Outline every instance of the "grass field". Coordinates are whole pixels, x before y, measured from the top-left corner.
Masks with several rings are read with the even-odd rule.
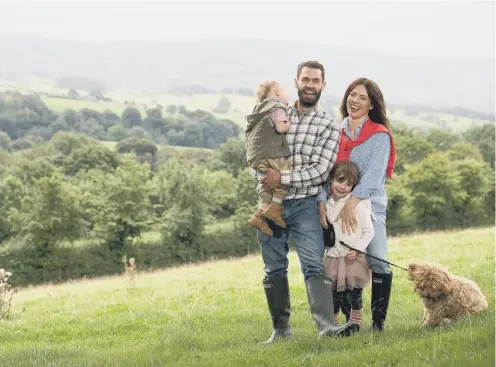
[[[127,106],[124,101],[135,101],[135,106],[144,116],[145,112],[145,106],[152,106],[157,102],[164,106],[173,105],[183,105],[190,110],[201,109],[212,111],[223,94],[209,94],[182,96],[170,94],[157,94],[144,96],[142,92],[134,90],[122,90],[107,94],[115,101],[111,102],[104,102],[64,99],[42,96],[43,100],[49,108],[59,112],[69,108],[76,109],[88,108],[101,111],[109,109],[120,115]],[[475,125],[494,122],[440,113],[420,113],[415,116],[408,116],[401,110],[388,111],[389,120],[405,122],[408,126],[422,129],[439,128],[438,124],[432,121],[427,121],[427,116],[432,115],[433,118],[437,118],[446,122],[446,126],[451,128],[455,132],[462,132]],[[246,124],[245,115],[251,112],[254,101],[254,97],[226,95],[231,103],[232,112],[224,114],[214,114],[219,118],[227,118],[244,128]],[[67,90],[55,88],[46,81],[40,81],[31,85],[16,85],[4,80],[0,79],[0,88],[3,84],[7,89],[18,89],[24,93],[37,92],[56,94],[66,94]],[[339,116],[339,106],[334,104],[332,108],[336,116]],[[79,91],[84,94],[84,91]]]
[[[171,95],[167,95],[155,101],[165,106],[174,104],[179,105],[183,105],[190,110],[202,109],[210,112],[220,119],[229,119],[241,127],[245,127],[246,124],[245,115],[246,105],[252,102],[248,97],[235,97],[232,102],[234,111],[227,113],[213,113],[211,108],[215,107],[221,95],[213,95],[214,100],[211,95],[184,97],[180,98]],[[79,110],[85,108],[96,110],[102,112],[108,109],[114,112],[120,116],[125,108],[130,106],[125,104],[121,101],[105,102],[65,99],[43,96],[42,99],[48,108],[55,110],[53,111],[61,112],[67,109],[72,109]],[[139,101],[139,99],[133,107],[137,108],[140,112],[142,116],[146,116],[146,111],[145,106],[154,106],[148,101]]]
[[[427,113],[420,113],[415,116],[407,116],[401,111],[393,113],[389,113],[389,117],[391,121],[400,121],[413,128],[424,129],[441,128],[441,126],[428,120],[429,115],[440,120],[445,120],[446,126],[451,128],[454,133],[461,133],[475,126],[479,126],[488,123],[494,123],[494,121],[489,121],[467,118],[469,117],[458,116],[447,114],[437,113],[433,114]]]
[[[410,261],[436,261],[448,266],[454,273],[471,278],[479,283],[490,304],[490,310],[446,327],[426,330],[419,328],[422,311],[421,301],[413,292],[404,272],[395,270],[391,304],[384,334],[376,334],[368,331],[369,307],[364,307],[364,326],[359,335],[348,339],[317,340],[315,326],[309,312],[303,280],[295,252],[290,252],[290,282],[292,301],[292,326],[298,338],[270,346],[261,346],[256,343],[270,336],[271,324],[261,282],[263,274],[261,259],[257,256],[186,266],[150,273],[140,273],[133,285],[124,276],[24,289],[14,298],[12,319],[1,321],[0,352],[0,365],[5,366],[204,366],[485,366],[494,365],[494,228],[444,233],[437,233],[396,238],[390,241],[390,261],[406,266]],[[370,288],[364,291],[364,305],[370,303]]]
[[[427,121],[427,116],[432,115],[433,118],[437,118],[445,121],[447,127],[449,127],[455,132],[460,133],[472,127],[486,123],[490,123],[491,121],[472,119],[465,117],[439,113],[432,114],[428,113],[420,113],[415,116],[409,116],[400,111],[389,112],[389,118],[393,121],[400,121],[411,127],[423,129],[439,128],[441,126],[432,121]],[[49,108],[59,112],[69,108],[77,109],[88,108],[100,111],[100,112],[109,109],[120,115],[127,106],[122,102],[103,102],[61,99],[49,97],[42,97]],[[164,95],[155,100],[165,106],[173,104],[181,104],[192,110],[199,108],[209,111],[215,106],[221,95],[199,95],[180,98],[172,95]],[[219,118],[229,119],[241,127],[245,127],[246,123],[245,117],[252,109],[253,98],[237,96],[229,97],[232,104],[233,111],[225,114],[214,114]],[[138,100],[135,106],[143,115],[146,113],[145,108],[147,101]],[[340,106],[332,106],[336,117],[339,115],[338,110]]]
[[[42,100],[47,106],[49,108],[57,112],[61,112],[67,109],[81,110],[85,108],[92,109],[97,111],[102,112],[108,109],[114,112],[120,116],[126,107],[131,107],[121,102],[103,102],[82,100],[68,99],[50,97],[42,96]],[[134,107],[138,109],[142,115],[146,115],[146,111],[143,105],[137,103]]]

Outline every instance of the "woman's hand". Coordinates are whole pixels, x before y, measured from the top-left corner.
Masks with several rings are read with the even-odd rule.
[[[322,223],[323,228],[327,229],[328,227],[326,215],[326,209],[325,204],[323,201],[319,201],[319,210],[321,225]]]
[[[356,232],[357,225],[356,212],[356,207],[360,201],[360,199],[354,196],[350,196],[348,200],[341,211],[336,220],[340,218],[342,219],[342,232],[348,235],[352,233]]]

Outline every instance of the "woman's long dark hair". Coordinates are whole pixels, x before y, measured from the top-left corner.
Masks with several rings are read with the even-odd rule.
[[[365,78],[358,78],[351,83],[348,87],[343,98],[340,108],[340,112],[343,119],[348,116],[348,113],[346,105],[347,103],[347,99],[352,90],[358,85],[363,85],[366,89],[373,108],[368,114],[371,121],[378,123],[386,127],[386,129],[390,130],[390,123],[387,117],[386,112],[386,107],[384,99],[382,92],[377,84],[373,81],[369,79]]]

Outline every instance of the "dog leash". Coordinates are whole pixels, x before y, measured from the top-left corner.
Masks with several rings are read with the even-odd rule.
[[[341,245],[342,245],[352,250],[362,254],[366,256],[377,260],[383,262],[401,269],[405,271],[408,271],[408,269],[406,269],[395,264],[389,262],[385,260],[374,256],[354,248],[346,244],[342,241],[339,241]]]

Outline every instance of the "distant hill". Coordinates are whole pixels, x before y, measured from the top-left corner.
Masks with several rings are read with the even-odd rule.
[[[326,97],[339,102],[347,85],[353,78],[365,76],[376,80],[382,88],[388,103],[452,108],[456,106],[487,113],[494,113],[494,60],[461,60],[398,56],[394,54],[394,44],[390,54],[365,52],[352,48],[297,42],[248,39],[224,39],[182,42],[130,42],[92,43],[35,37],[0,35],[0,75],[6,79],[20,81],[36,76],[56,80],[69,77],[85,77],[104,84],[108,91],[127,90],[167,89],[185,85],[196,85],[211,90],[220,91],[230,88],[243,88],[254,89],[258,81],[265,78],[277,79],[284,83],[294,95],[293,81],[298,63],[308,59],[317,59],[325,65],[327,84]]]

